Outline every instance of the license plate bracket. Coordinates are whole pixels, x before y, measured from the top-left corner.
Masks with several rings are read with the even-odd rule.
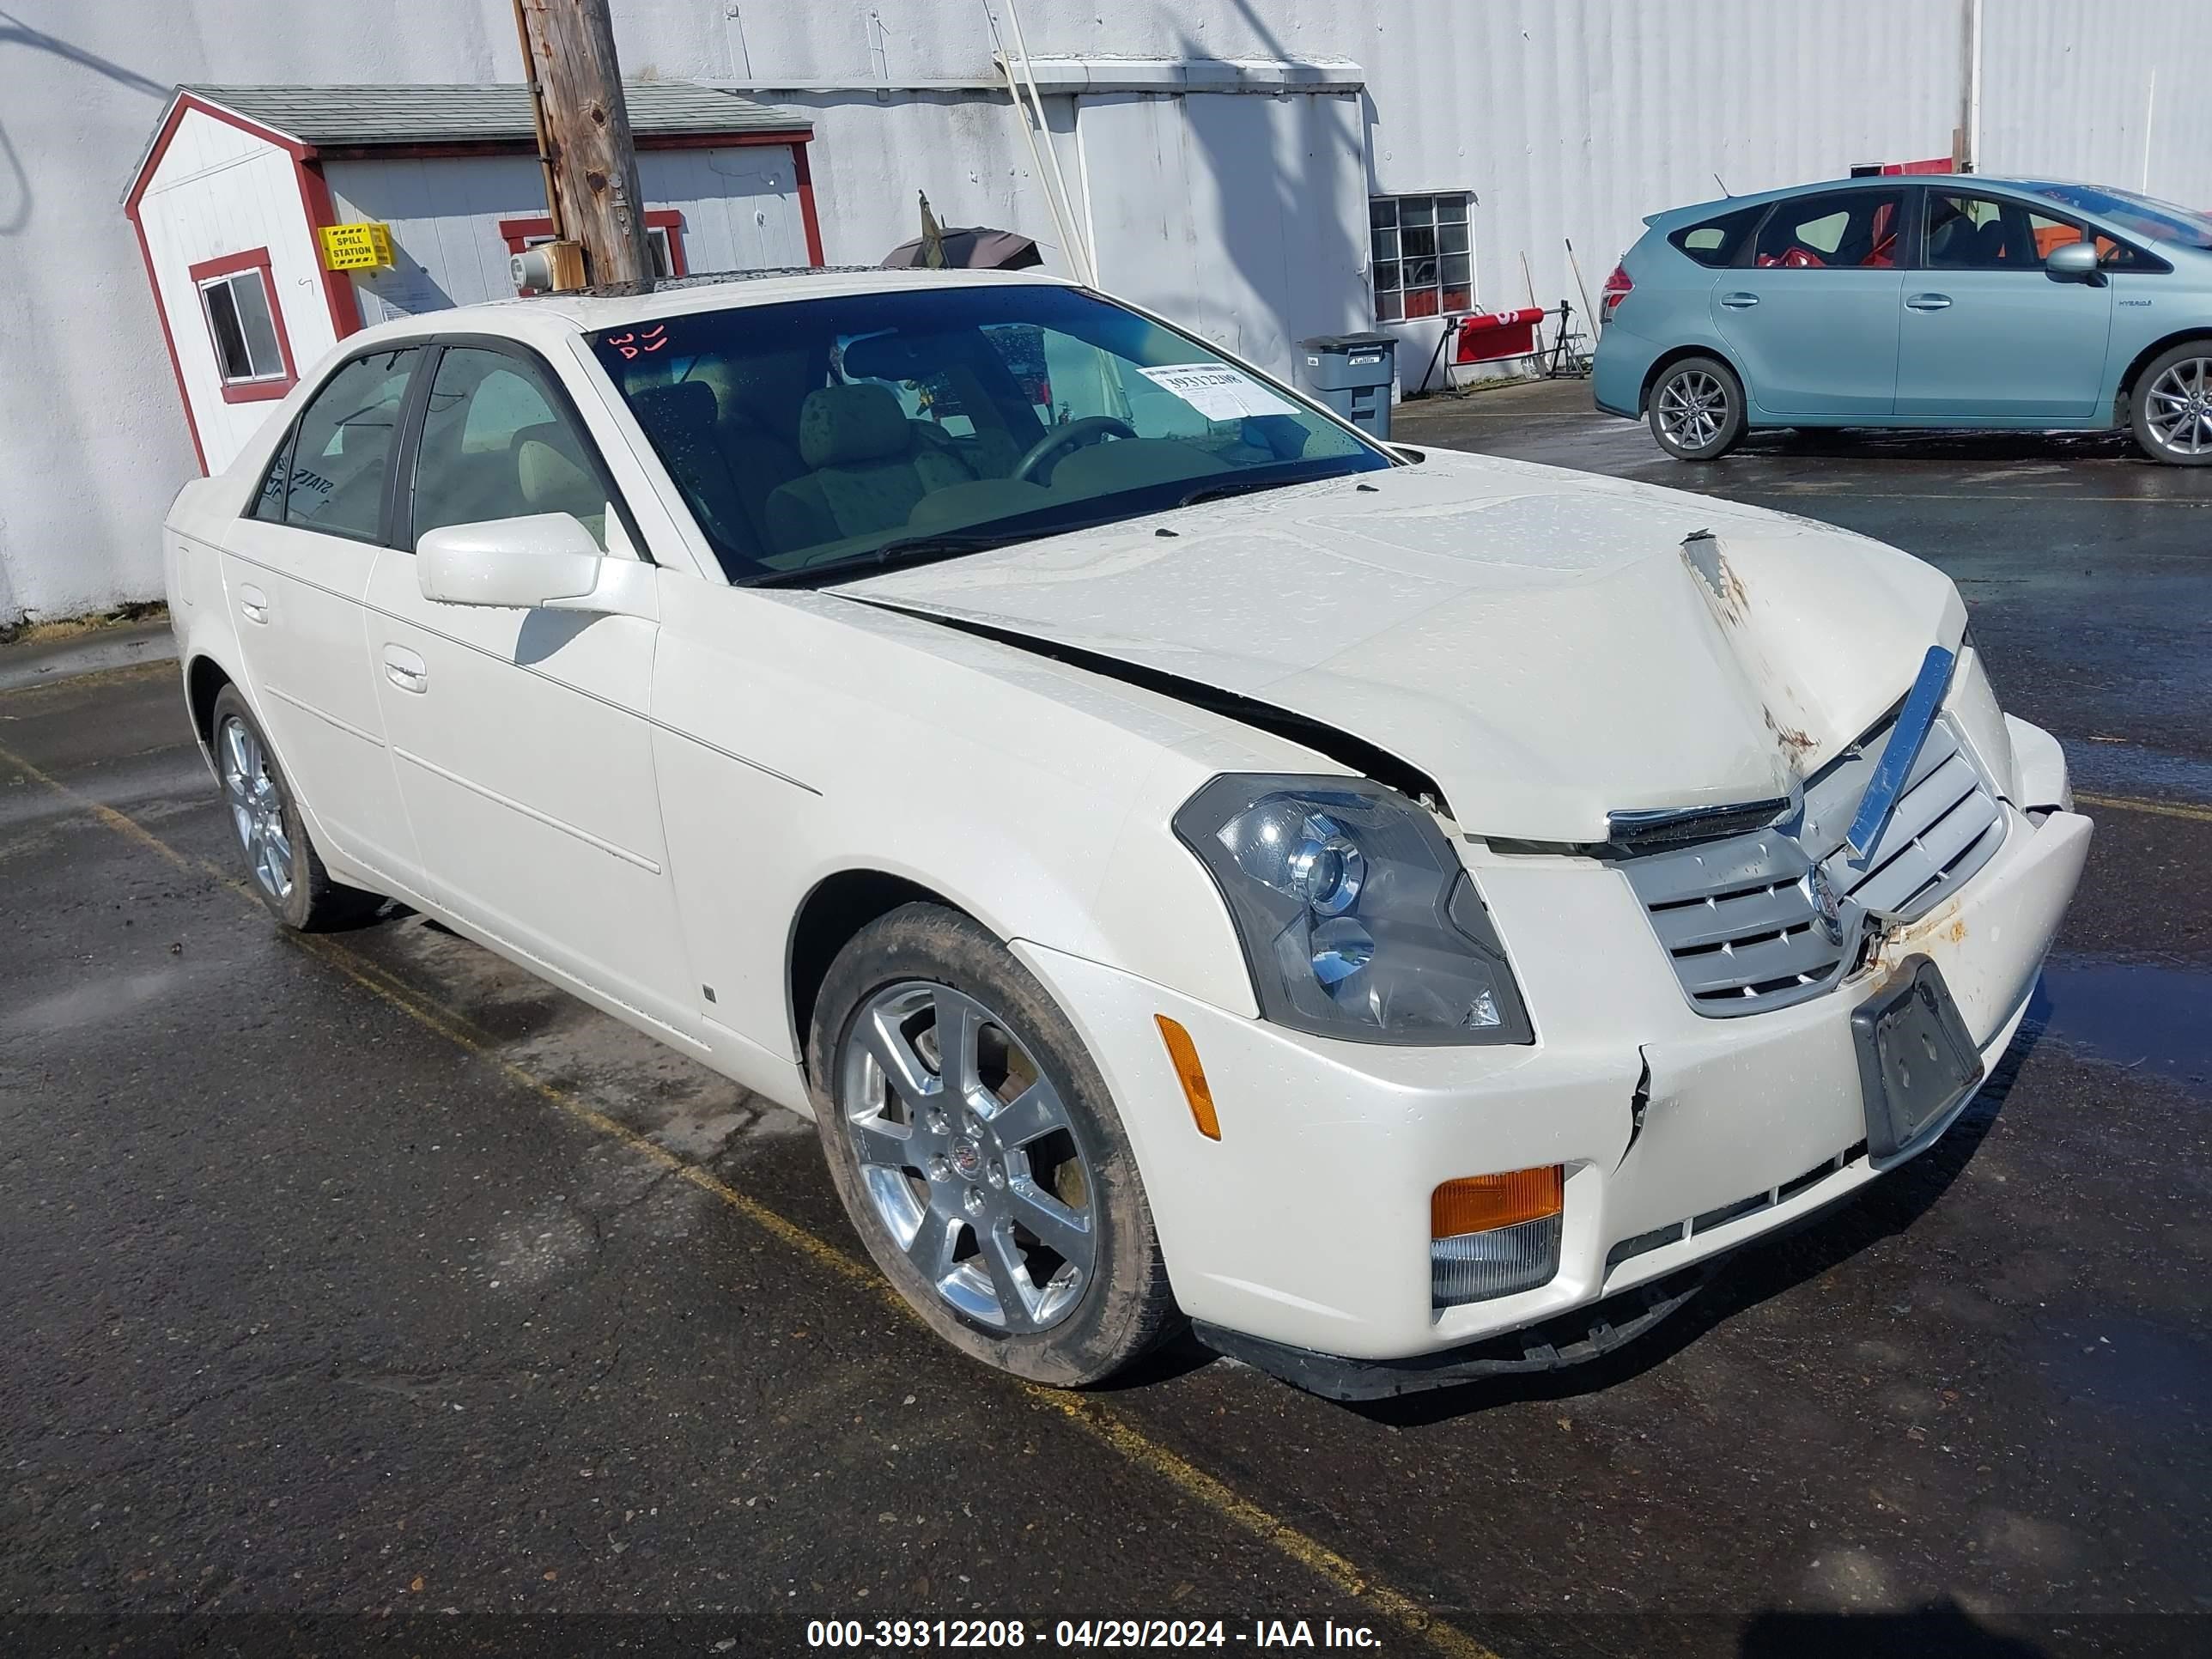
[[[1851,1020],[1864,1100],[1869,1156],[1877,1160],[1897,1154],[1978,1087],[1985,1074],[1979,1054],[1936,963],[1923,954],[1906,958],[1893,988],[1856,1009]]]

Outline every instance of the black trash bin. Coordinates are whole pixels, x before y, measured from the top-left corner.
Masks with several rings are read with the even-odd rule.
[[[1310,338],[1301,342],[1298,379],[1301,386],[1318,400],[1379,440],[1388,440],[1390,432],[1391,392],[1395,380],[1395,337],[1388,334],[1371,332]]]

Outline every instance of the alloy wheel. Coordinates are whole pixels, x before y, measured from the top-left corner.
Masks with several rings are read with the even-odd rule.
[[[1686,450],[1703,449],[1718,437],[1729,416],[1728,391],[1717,376],[1701,370],[1692,370],[1670,379],[1661,390],[1658,403],[1658,420],[1662,433],[1669,441]]]
[[[241,847],[256,880],[264,891],[281,904],[289,898],[293,884],[294,851],[285,828],[285,800],[282,785],[271,768],[259,737],[244,720],[234,716],[224,720],[217,738],[225,796]]]
[[[869,1200],[895,1243],[945,1304],[972,1322],[1015,1335],[1051,1328],[1073,1310],[1096,1271],[1096,1185],[1060,1092],[1019,1038],[983,1003],[945,984],[908,980],[873,994],[854,1017],[840,1064],[839,1104]]]
[[[2212,452],[2212,358],[2196,357],[2172,363],[2160,374],[2147,394],[2144,418],[2154,441],[2173,453],[2194,457]]]

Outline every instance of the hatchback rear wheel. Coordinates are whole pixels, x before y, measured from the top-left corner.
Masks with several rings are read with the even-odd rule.
[[[1728,365],[1712,357],[1692,356],[1668,367],[1652,388],[1647,410],[1650,430],[1662,448],[1680,460],[1701,462],[1717,459],[1737,445],[1745,428],[1744,397],[1740,381]]]
[[[2179,345],[2154,360],[2138,377],[2130,399],[2131,424],[2139,444],[2151,458],[2171,465],[2212,465],[2212,341],[2197,340]]]

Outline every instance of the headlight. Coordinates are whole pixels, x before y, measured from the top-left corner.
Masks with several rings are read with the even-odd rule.
[[[1531,1042],[1533,1032],[1498,938],[1473,881],[1435,820],[1422,809],[1376,785],[1351,779],[1231,775],[1213,780],[1175,815],[1174,830],[1206,865],[1222,892],[1248,957],[1262,1014],[1273,1022],[1313,1034],[1368,1042],[1426,1045]]]

